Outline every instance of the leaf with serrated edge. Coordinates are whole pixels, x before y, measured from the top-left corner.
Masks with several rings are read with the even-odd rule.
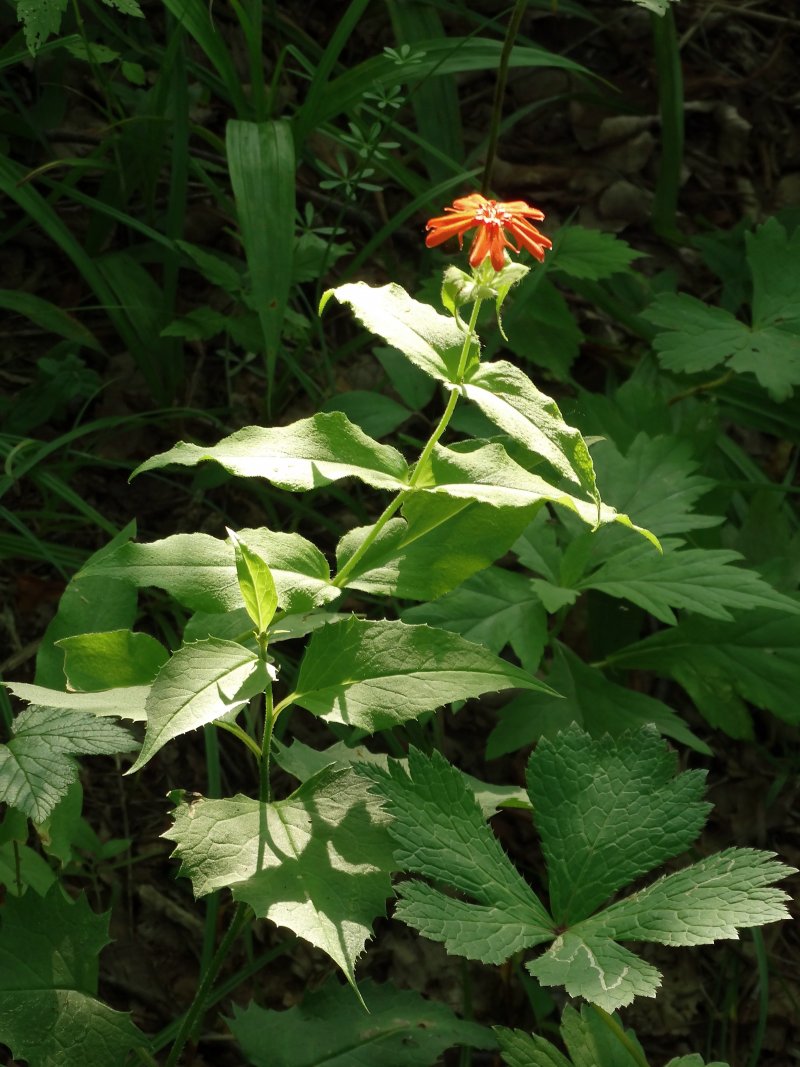
[[[289,798],[268,805],[240,795],[228,799],[181,802],[174,812],[174,825],[163,835],[176,843],[175,853],[181,858],[181,873],[191,879],[196,897],[224,887],[230,888],[235,898],[250,905],[258,916],[288,928],[328,954],[354,983],[354,966],[370,933],[374,917],[383,914],[390,891],[389,873],[393,867],[385,816],[376,799],[367,793],[365,783],[351,771],[328,767],[307,781]]]
[[[255,625],[257,634],[261,635],[265,633],[277,609],[278,597],[274,580],[267,561],[254,551],[229,528],[228,535],[234,546],[237,578],[239,587],[248,615]]]
[[[359,983],[359,991],[369,1010],[368,1015],[346,986],[329,979],[321,989],[306,993],[301,1003],[284,1011],[267,1011],[252,1002],[245,1010],[234,1007],[234,1018],[226,1021],[247,1058],[254,1067],[333,1067],[374,1067],[379,1062],[396,1067],[431,1067],[446,1049],[457,1043],[486,1050],[497,1045],[491,1030],[476,1023],[458,1019],[447,1005],[422,997],[419,993],[396,988],[389,983],[379,985],[369,980]]]
[[[570,1005],[565,1006],[560,1023],[561,1036],[575,1067],[641,1067],[645,1062],[644,1052],[634,1032],[623,1028],[620,1018],[610,1019],[606,1012],[590,1003],[580,1004],[580,1011]]]
[[[115,723],[107,722],[86,713],[34,706],[25,709],[14,721],[12,738],[5,744],[0,744],[0,800],[21,811],[37,823],[44,821],[67,792],[71,783],[77,780],[78,766],[74,756],[128,752],[139,746],[126,730]]]
[[[581,487],[597,505],[599,501],[592,462],[586,443],[578,430],[565,423],[557,406],[551,398],[540,392],[520,369],[505,361],[477,365],[469,374],[461,389],[466,398],[475,403],[487,417],[534,455],[543,458],[562,476]]]
[[[643,890],[613,904],[602,912],[580,924],[580,931],[622,940],[653,942],[674,946],[709,944],[717,940],[738,938],[737,928],[758,926],[788,918],[786,903],[790,898],[784,891],[770,888],[775,881],[797,872],[774,858],[774,853],[744,848],[730,848],[706,858],[688,867],[665,876]]]
[[[229,717],[269,684],[267,667],[255,654],[237,643],[213,638],[181,647],[162,669],[151,688],[146,705],[148,724],[141,752],[128,774],[138,771],[170,740],[224,717]]]
[[[553,938],[553,922],[532,890],[517,872],[485,822],[483,813],[460,772],[435,751],[430,759],[412,747],[408,759],[408,773],[393,760],[385,772],[374,766],[362,767],[360,772],[375,783],[375,791],[384,799],[387,812],[393,817],[388,829],[396,844],[395,859],[400,868],[453,887],[471,899],[456,899],[421,881],[410,880],[399,883],[396,915],[425,936],[444,943],[449,952],[490,963],[500,963],[517,952]]]
[[[683,548],[679,540],[669,539],[662,542],[663,556],[640,544],[634,544],[613,555],[576,584],[579,590],[597,589],[609,596],[629,600],[665,623],[673,625],[678,621],[672,609],[677,608],[721,620],[733,620],[733,612],[768,607],[800,615],[800,604],[778,592],[755,571],[734,564],[744,558],[737,552],[728,550]]]
[[[609,233],[576,225],[560,230],[556,248],[549,260],[549,269],[561,272],[577,279],[598,280],[626,270],[632,261],[642,257],[643,253],[637,252],[625,241]]]
[[[628,732],[617,738],[592,739],[575,725],[551,740],[543,739],[531,755],[526,776],[548,871],[551,910],[557,922],[567,926],[586,917],[612,893],[665,860],[689,847],[703,827],[710,805],[701,800],[704,790],[705,773],[691,770],[675,776],[677,758],[652,726]]]
[[[134,471],[134,475],[173,464],[191,467],[205,461],[216,462],[231,474],[243,477],[260,477],[285,490],[300,491],[326,485],[345,477],[356,477],[374,488],[397,490],[405,488],[408,469],[405,460],[395,448],[373,441],[340,412],[320,413],[287,426],[265,428],[254,426],[246,427],[223,439],[218,444],[206,447],[180,442],[168,451],[151,457]]]
[[[314,633],[300,665],[295,691],[281,702],[281,706],[296,704],[328,720],[361,727],[370,732],[387,729],[448,703],[510,688],[547,689],[532,675],[457,635],[432,628],[388,621],[374,622],[352,618],[342,623],[333,623]]]
[[[407,359],[430,376],[442,382],[454,382],[465,335],[451,316],[442,315],[429,306],[413,299],[402,287],[393,283],[380,287],[374,287],[363,282],[349,283],[328,291],[323,297],[322,309],[331,296],[350,306],[355,316],[365,327],[404,354]]]
[[[243,599],[236,579],[235,554],[230,542],[204,534],[175,534],[159,541],[142,544],[128,542],[81,573],[119,579],[139,587],[157,587],[169,592],[178,602],[195,611],[220,612],[242,607]],[[262,528],[240,530],[239,534],[255,552],[268,560],[277,591],[279,605],[288,612],[305,611],[314,606],[325,604],[339,595],[339,590],[331,585],[329,568],[324,556],[317,547],[297,534],[280,533]]]
[[[546,1038],[517,1030],[512,1030],[495,1026],[493,1030],[498,1040],[504,1063],[509,1067],[574,1067]]]
[[[612,940],[601,937],[582,936],[578,933],[568,931],[558,937],[546,953],[526,965],[530,973],[546,986],[563,985],[570,996],[582,996],[609,1012],[630,1004],[636,996],[654,997],[662,980],[658,970]]]
[[[0,1040],[10,1048],[13,1059],[23,1059],[34,1067],[63,1067],[123,1063],[130,1048],[148,1043],[126,1014],[114,1010],[97,999],[98,954],[108,942],[108,915],[93,915],[83,894],[73,901],[67,899],[60,885],[55,885],[43,899],[30,890],[20,898],[7,897],[0,912]]]

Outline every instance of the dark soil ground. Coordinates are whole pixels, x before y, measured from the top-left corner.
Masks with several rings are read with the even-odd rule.
[[[615,232],[652,256],[651,266],[677,269],[683,290],[708,299],[709,279],[694,256],[657,242],[647,224],[657,171],[660,133],[649,13],[629,3],[589,2],[601,22],[596,27],[531,7],[522,29],[535,41],[582,63],[614,88],[541,107],[502,141],[494,179],[499,196],[528,199],[544,208],[552,228],[575,213],[580,221]],[[733,227],[745,214],[761,219],[784,207],[800,204],[800,80],[800,6],[793,0],[683,0],[675,9],[684,65],[686,138],[680,223],[689,234],[704,226]],[[154,1034],[191,1000],[196,980],[203,919],[160,836],[167,826],[167,790],[207,787],[202,739],[192,737],[172,746],[135,778],[121,779],[115,761],[93,760],[84,769],[85,815],[101,839],[131,837],[133,849],[117,863],[88,863],[70,884],[87,890],[96,909],[113,907],[112,944],[103,955],[101,994]],[[623,1017],[635,1029],[656,1066],[684,1052],[728,1060],[733,1067],[754,1067],[750,1054],[757,1037],[759,977],[754,939],[702,949],[652,953],[665,975],[664,987],[655,1001],[638,1001]],[[773,849],[788,863],[800,866],[797,731],[764,715],[757,720],[758,743],[743,745],[714,733],[710,799],[716,804],[705,843],[709,850],[734,844]],[[175,495],[174,482],[126,485],[125,470],[86,464],[61,475],[119,528],[136,515],[143,540],[211,526],[220,508],[241,526],[260,523],[258,504],[235,486],[211,488],[207,496]],[[0,675],[19,678],[31,673],[36,645],[64,587],[64,577],[44,562],[0,557]],[[462,1008],[464,968],[437,945],[419,939],[389,918],[380,923],[359,975],[391,980]],[[800,1061],[800,958],[797,928],[788,922],[763,930],[769,970],[769,1002],[760,1067],[786,1067]],[[331,962],[297,941],[235,992],[236,1002],[288,1008],[331,973]],[[477,1019],[528,1029],[536,1022],[515,970],[468,966],[473,1008]],[[47,289],[52,270],[65,273],[48,241],[27,228],[0,248],[6,288]],[[103,460],[133,464],[187,432],[209,437],[210,429],[177,421],[123,428],[99,444]],[[101,539],[84,525],[53,531],[43,516],[41,490],[22,478],[5,503],[29,520],[38,535],[88,553]],[[124,351],[102,373],[113,382],[84,417],[125,416],[149,403]],[[492,719],[492,708],[471,706],[446,724],[448,756],[474,772]],[[36,341],[9,320],[0,352],[0,387],[11,395],[33,380]],[[509,108],[562,95],[574,87],[565,72],[513,70],[508,85]],[[480,73],[459,82],[467,135],[475,143],[485,136],[492,100],[493,78]],[[202,1041],[185,1062],[192,1067],[239,1067],[235,1045],[211,1012]],[[375,3],[348,48],[347,62],[357,62],[391,43],[382,4]],[[529,821],[508,813],[493,820],[504,845],[525,869],[533,869]],[[196,349],[181,404],[218,409],[218,387]],[[334,4],[288,2],[280,6],[319,41],[328,37]],[[232,427],[259,420],[259,388],[244,375],[239,377],[225,421]],[[253,789],[252,775],[230,756],[222,758],[224,792]],[[256,927],[245,950],[256,958],[286,935],[263,923]],[[497,781],[521,781],[520,757],[482,770]],[[53,438],[70,426],[76,412],[61,412],[39,435]],[[754,438],[753,451],[766,463],[781,443]],[[424,219],[415,219],[397,239],[401,243],[419,241]],[[302,716],[295,721],[297,736],[314,741],[316,725]],[[385,207],[376,196],[365,201],[362,217],[379,219]],[[587,350],[577,372],[588,382],[599,380]],[[464,29],[456,12],[444,18],[453,34]],[[213,225],[206,220],[205,242],[214,243]],[[231,960],[231,970],[243,965],[244,949]],[[224,903],[218,921],[223,930],[230,905]],[[503,4],[477,5],[502,15]],[[476,1054],[474,1065],[493,1062]]]

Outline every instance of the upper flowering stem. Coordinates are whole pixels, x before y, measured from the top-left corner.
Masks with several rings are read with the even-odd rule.
[[[488,257],[495,271],[501,271],[505,264],[505,247],[520,251],[506,235],[507,230],[520,246],[526,249],[539,261],[543,261],[545,250],[552,248],[552,242],[532,225],[529,219],[542,220],[545,214],[523,201],[499,202],[487,199],[478,193],[454,200],[452,207],[445,208],[446,215],[428,220],[426,227],[429,232],[426,238],[426,246],[433,247],[454,236],[458,237],[460,246],[463,246],[463,235],[473,228],[477,229],[470,251],[469,260],[471,267],[477,267]]]

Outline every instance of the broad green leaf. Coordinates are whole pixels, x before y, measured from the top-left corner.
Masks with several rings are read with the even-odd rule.
[[[285,1011],[268,1011],[252,1003],[245,1009],[234,1008],[234,1017],[226,1021],[251,1065],[258,1067],[342,1067],[374,1067],[378,1061],[396,1067],[432,1067],[446,1049],[457,1043],[483,1049],[495,1048],[496,1042],[490,1030],[476,1023],[458,1019],[447,1005],[424,998],[421,994],[366,980],[359,984],[359,991],[369,1010],[368,1015],[344,985],[328,980],[320,990],[308,992],[300,1004]]]
[[[414,411],[418,411],[425,407],[432,399],[437,387],[436,382],[410,362],[397,348],[377,346],[372,351],[386,373],[394,389],[407,407]]]
[[[129,1050],[138,1045],[146,1047],[147,1042],[126,1013],[115,1011],[97,999],[99,953],[108,942],[108,915],[93,915],[84,894],[70,901],[56,884],[43,900],[31,891],[19,898],[7,897],[0,912],[0,1040],[10,1048],[12,1057],[25,1060],[33,1067],[85,1067],[89,1065],[123,1063]]]
[[[64,652],[55,645],[59,639],[89,632],[131,628],[136,620],[137,594],[127,583],[114,580],[77,575],[70,581],[60,600],[57,612],[46,629],[37,654],[35,680],[39,685],[55,689],[65,686],[65,678],[63,670]],[[97,563],[135,534],[135,523],[131,522],[112,541],[90,557],[86,565]]]
[[[697,474],[698,463],[691,454],[691,447],[687,442],[672,436],[649,437],[641,432],[623,457],[610,440],[598,442],[593,449],[593,457],[603,498],[619,510],[630,515],[633,521],[651,531],[658,537],[719,525],[723,521],[720,517],[696,514],[693,509],[698,499],[711,491],[716,483],[711,479]]]
[[[430,376],[442,382],[455,383],[457,379],[457,370],[466,335],[452,317],[440,314],[428,305],[412,299],[402,287],[394,283],[380,287],[373,287],[363,281],[344,285],[324,293],[320,309],[324,308],[331,296],[348,305],[359,322],[407,357],[411,362]],[[470,365],[477,363],[477,349],[470,354]]]
[[[373,441],[338,411],[326,414],[321,413],[287,426],[265,428],[253,426],[244,428],[225,438],[216,445],[207,447],[181,442],[168,451],[150,458],[137,468],[134,475],[173,464],[191,466],[206,461],[216,462],[234,476],[263,478],[288,491],[300,491],[326,485],[345,477],[356,477],[375,488],[399,490],[404,488],[408,472],[407,464],[400,453],[392,447]]]
[[[138,686],[148,686],[169,657],[169,653],[158,641],[147,634],[124,629],[71,636],[58,641],[57,646],[64,651],[64,672],[70,689],[89,692]]]
[[[557,247],[549,259],[549,270],[563,273],[573,278],[596,281],[618,272],[627,270],[633,260],[641,258],[643,254],[632,249],[627,242],[610,233],[573,224],[559,232]]]
[[[358,726],[370,732],[390,728],[444,704],[511,688],[541,689],[546,687],[530,674],[453,633],[391,621],[373,622],[352,618],[345,622],[332,624],[314,633],[300,665],[295,691],[281,702],[283,706],[296,704],[330,721]]]
[[[97,717],[107,717],[114,716],[135,721],[145,721],[147,717],[145,706],[150,690],[150,685],[127,687],[95,692],[65,692],[27,683],[5,682],[4,685],[18,698],[43,708],[88,713]]]
[[[462,390],[466,398],[474,402],[489,419],[526,448],[532,455],[545,460],[562,476],[582,489],[594,502],[599,503],[592,461],[585,441],[579,432],[565,423],[555,402],[537,389],[525,374],[510,363],[500,361],[489,364],[480,364],[469,371]]]
[[[776,218],[770,218],[753,232],[745,233],[747,256],[753,279],[753,323],[759,325],[789,323],[796,330],[800,324],[800,279],[798,271],[800,264],[800,229],[796,229],[790,236]]]
[[[582,1004],[579,1011],[573,1006],[565,1005],[560,1025],[561,1035],[575,1067],[643,1067],[645,1060],[644,1052],[633,1031],[624,1028],[618,1016],[609,1016],[603,1009],[592,1004]]]
[[[704,372],[723,365],[736,372],[751,371],[774,399],[781,401],[791,396],[795,385],[800,384],[800,336],[791,330],[777,325],[747,326],[724,309],[710,306],[687,294],[661,294],[643,314],[647,320],[663,328],[653,342],[661,363],[666,369],[690,374]]]
[[[610,596],[628,600],[644,609],[666,624],[674,625],[677,621],[673,609],[681,609],[719,620],[733,620],[733,612],[768,607],[800,615],[800,604],[774,590],[756,571],[732,565],[743,558],[738,552],[706,548],[681,548],[681,541],[669,539],[662,542],[663,556],[638,542],[619,551],[578,582],[579,590],[595,589]]]
[[[383,798],[387,812],[392,816],[389,831],[396,844],[395,859],[400,868],[457,890],[459,897],[440,891],[427,881],[405,880],[398,884],[399,900],[394,913],[425,936],[444,943],[449,952],[490,963],[500,963],[515,953],[553,938],[555,927],[542,904],[514,867],[485,822],[484,815],[460,772],[435,751],[430,759],[412,747],[409,752],[408,771],[392,760],[386,773],[371,765],[360,770],[375,783],[375,791]]]
[[[19,897],[30,890],[43,897],[58,879],[54,870],[43,856],[32,848],[22,843],[8,841],[0,845],[0,883],[8,894]]]
[[[773,883],[796,871],[774,859],[774,853],[744,848],[729,848],[683,869],[665,876],[639,892],[619,901],[580,925],[581,931],[625,941],[656,942],[672,946],[687,946],[712,943],[717,940],[738,938],[737,929],[758,926],[789,918],[786,903],[791,897],[783,891],[772,887]]]
[[[532,278],[529,291],[524,282],[512,307],[503,320],[509,340],[509,346],[518,358],[529,361],[535,368],[545,368],[559,381],[569,381],[569,371],[579,352],[583,335],[577,325],[573,313],[560,291],[545,278],[541,278],[537,273]]]
[[[154,586],[166,590],[180,603],[193,610],[212,613],[238,609],[244,605],[236,578],[235,555],[231,543],[202,533],[175,535],[147,544],[127,543],[97,562],[90,562],[84,573],[99,580],[113,579],[140,587]],[[249,546],[268,562],[277,591],[279,605],[288,612],[303,612],[334,599],[340,592],[330,584],[329,566],[320,550],[298,534],[280,533],[261,528],[239,530]]]
[[[443,495],[420,492],[407,499],[402,508],[402,518],[390,520],[347,578],[346,587],[413,600],[428,601],[448,592],[504,554],[528,525],[533,515],[541,505],[535,505],[528,509],[488,505],[474,500],[453,498]],[[342,538],[337,547],[337,561],[341,571],[372,527],[352,529]]]
[[[672,677],[685,688],[703,714],[716,726],[727,729],[729,723],[740,725],[743,700],[770,711],[790,723],[800,723],[800,703],[797,698],[800,675],[800,619],[783,612],[756,610],[728,623],[694,617],[684,618],[676,628],[663,631],[613,654],[610,659],[613,664],[638,669],[649,669]]]
[[[273,368],[280,342],[284,316],[291,282],[295,219],[295,155],[292,128],[286,120],[255,122],[233,119],[226,125],[226,153],[239,226],[246,256],[254,306],[261,321],[269,367]]]
[[[597,668],[585,663],[566,646],[555,641],[552,669],[547,676],[548,682],[563,698],[555,699],[545,694],[529,693],[519,695],[501,709],[498,724],[489,736],[486,754],[489,759],[523,748],[544,737],[554,740],[559,731],[574,721],[595,739],[608,734],[614,736],[652,722],[660,733],[707,755],[712,751],[689,729],[684,720],[659,700],[611,681]]]
[[[234,547],[236,571],[240,592],[248,614],[255,626],[258,635],[264,635],[278,608],[278,596],[274,579],[269,566],[264,558],[254,551],[229,528],[228,535]]]
[[[152,686],[146,702],[147,727],[141,752],[128,774],[138,771],[170,740],[219,719],[232,717],[250,698],[263,691],[269,683],[268,668],[255,654],[237,643],[218,639],[209,639],[181,647],[161,670]]]
[[[421,477],[418,486],[424,492],[477,500],[497,506],[512,506],[527,507],[545,501],[563,506],[575,512],[584,522],[593,527],[614,521],[634,530],[628,517],[617,513],[613,508],[577,497],[554,486],[549,482],[516,463],[499,443],[481,444],[471,442],[456,449],[436,445],[431,455],[427,474]],[[655,540],[645,531],[639,530],[645,536]]]
[[[129,752],[138,747],[137,743],[126,730],[115,723],[106,722],[86,713],[31,706],[20,713],[14,721],[10,740],[5,744],[0,744],[0,800],[21,811],[35,822],[43,822],[79,775],[76,756]]]
[[[408,609],[403,614],[403,620],[410,623],[426,623],[461,635],[468,640],[484,645],[498,655],[509,643],[525,669],[536,670],[547,639],[547,617],[541,606],[531,592],[529,579],[522,574],[495,567],[489,567],[468,579],[458,588],[435,601]]]
[[[67,0],[18,0],[16,11],[17,17],[23,24],[26,44],[31,54],[35,56],[49,36],[58,32],[60,27],[63,14],[67,7]]]
[[[385,902],[390,893],[391,850],[386,828],[387,819],[376,799],[367,793],[365,783],[350,770],[326,768],[302,785],[291,797],[268,805],[241,795],[223,800],[198,799],[188,803],[181,801],[174,813],[174,825],[163,835],[175,843],[183,874],[191,879],[196,896],[202,896],[221,888],[230,888],[234,898],[250,905],[258,916],[287,928],[330,955],[354,985],[354,968],[377,916],[384,914]]]
[[[563,986],[570,996],[582,996],[609,1012],[631,1003],[636,996],[654,997],[661,982],[661,975],[657,969],[609,938],[568,931],[558,937],[546,953],[525,966],[545,986]]]
[[[529,760],[527,780],[548,872],[551,911],[559,924],[570,925],[588,915],[619,888],[690,846],[701,830],[710,807],[703,799],[705,772],[686,771],[676,776],[677,758],[651,726],[613,738],[592,739],[575,725],[556,736],[555,740],[542,739]]]

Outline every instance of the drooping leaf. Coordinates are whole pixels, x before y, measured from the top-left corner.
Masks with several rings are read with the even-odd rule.
[[[113,754],[132,751],[138,746],[127,730],[114,723],[104,721],[86,713],[31,706],[20,713],[14,721],[12,735],[8,742],[0,745],[0,800],[21,811],[36,822],[43,822],[78,777],[77,755]]]
[[[112,579],[139,587],[154,586],[166,590],[180,603],[193,610],[211,613],[238,609],[244,604],[236,577],[235,554],[230,542],[199,533],[174,535],[148,544],[127,543],[95,563],[91,562],[83,573],[97,578]],[[324,556],[313,544],[297,534],[276,532],[260,528],[239,530],[249,546],[268,562],[275,583],[279,605],[288,612],[303,612],[334,599],[340,592],[330,584],[330,571]]]
[[[328,1067],[373,1067],[379,1061],[395,1067],[432,1067],[446,1049],[457,1043],[483,1049],[495,1048],[496,1042],[491,1031],[479,1024],[458,1019],[446,1005],[424,998],[418,993],[366,980],[359,984],[359,991],[369,1010],[368,1015],[345,986],[329,980],[321,989],[307,993],[302,1002],[286,1011],[268,1011],[252,1003],[245,1009],[234,1008],[234,1017],[227,1022],[249,1062],[256,1067],[316,1067],[323,1062]]]
[[[285,698],[283,705],[296,704],[328,720],[361,727],[370,732],[392,727],[444,704],[510,688],[542,689],[546,687],[530,674],[454,633],[392,621],[374,622],[352,618],[345,622],[332,624],[314,633],[302,661],[294,692]]]
[[[254,426],[246,427],[208,447],[181,442],[166,452],[153,456],[138,467],[134,475],[173,464],[191,467],[205,461],[216,462],[234,476],[264,478],[280,488],[295,492],[326,485],[345,477],[356,477],[372,487],[397,490],[404,488],[408,470],[402,455],[392,447],[373,441],[340,412],[320,413],[287,426],[265,428]]]
[[[562,476],[579,487],[595,502],[599,502],[592,461],[585,441],[579,432],[565,423],[555,402],[537,389],[525,374],[510,363],[500,361],[488,364],[479,364],[470,371],[462,388],[465,396],[476,404],[489,419],[522,445],[534,456],[545,460]]]
[[[8,897],[0,911],[0,1040],[10,1048],[12,1057],[25,1060],[33,1067],[84,1067],[95,1064],[123,1063],[132,1047],[148,1044],[128,1015],[114,1010],[97,999],[98,955],[108,941],[108,915],[94,915],[84,895],[69,901],[58,884],[53,886],[44,899],[29,891],[20,898]]]
[[[150,690],[150,685],[125,687],[93,692],[65,692],[27,683],[5,682],[6,687],[17,697],[42,708],[87,713],[97,717],[108,717],[113,716],[134,721],[145,721],[147,717],[145,706]]]
[[[612,739],[608,735],[595,740],[574,725],[551,741],[543,738],[531,756],[526,777],[547,866],[551,909],[556,921],[566,926],[585,918],[611,894],[665,860],[689,847],[701,830],[710,807],[703,799],[705,773],[691,770],[674,776],[678,760],[651,726]]]
[[[481,810],[459,771],[435,751],[429,760],[413,747],[409,752],[407,772],[394,760],[386,773],[373,766],[361,769],[373,782],[392,819],[388,829],[396,844],[395,859],[399,867],[459,891],[459,898],[445,893],[428,882],[409,879],[398,884],[399,901],[394,913],[425,936],[444,943],[449,952],[490,963],[500,963],[514,953],[549,940],[554,936],[553,923],[540,901],[515,869],[487,825]]]
[[[596,739],[606,734],[618,736],[627,730],[652,722],[660,733],[707,755],[711,750],[689,728],[683,719],[658,699],[608,680],[600,669],[585,663],[565,645],[555,641],[553,664],[546,681],[562,696],[558,700],[544,694],[530,693],[520,694],[501,709],[499,722],[490,735],[487,744],[487,759],[494,759],[503,754],[523,748],[544,737],[554,740],[559,731],[575,722]]]
[[[269,682],[267,665],[256,655],[238,643],[212,638],[181,647],[160,671],[146,700],[147,727],[141,751],[129,774],[139,770],[170,740],[219,719],[232,717],[252,697],[264,690]]]
[[[130,687],[148,687],[170,655],[162,644],[148,634],[123,629],[105,632],[83,634],[61,639],[56,644],[64,651],[64,673],[71,689],[88,692]]]
[[[375,798],[367,793],[365,783],[351,771],[327,767],[306,782],[289,798],[268,805],[240,795],[229,799],[180,801],[174,813],[174,823],[164,836],[176,843],[175,853],[181,858],[181,873],[190,878],[197,897],[221,888],[230,888],[235,898],[250,905],[257,915],[287,928],[329,954],[353,984],[355,963],[371,933],[372,920],[383,913],[390,890],[389,872],[393,869],[390,844],[386,829],[387,818]]]

